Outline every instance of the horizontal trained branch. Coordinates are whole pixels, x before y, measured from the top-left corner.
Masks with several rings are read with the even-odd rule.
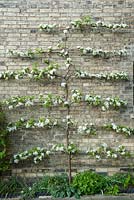
[[[40,147],[33,147],[32,149],[26,150],[22,152],[15,154],[12,161],[13,163],[17,164],[21,161],[27,160],[29,159],[33,159],[33,161],[36,165],[37,164],[43,160],[44,158],[48,158],[51,155],[56,152],[65,153],[70,155],[80,153],[82,152],[83,154],[83,151],[79,149],[78,148],[75,143],[69,143],[68,146],[64,146],[66,145],[62,143],[58,143],[58,144],[53,145],[51,149],[49,150],[44,149],[46,148]],[[103,159],[111,159],[128,158],[133,157],[133,154],[129,151],[122,145],[117,146],[119,147],[110,148],[105,142],[98,147],[91,148],[85,152],[89,157],[96,159],[99,161]]]
[[[100,57],[106,59],[107,59],[111,57],[117,57],[115,56],[123,57],[128,55],[127,51],[126,49],[114,50],[111,51],[99,49],[94,49],[90,47],[86,47],[85,49],[85,47],[77,46],[77,48],[81,53],[82,55],[86,55],[96,57]]]
[[[13,157],[13,163],[17,164],[21,161],[22,161],[32,158],[34,163],[36,164],[40,162],[45,158],[46,158],[51,154],[55,153],[56,152],[61,152],[69,154],[73,154],[77,153],[78,150],[75,144],[71,143],[66,147],[64,144],[59,144],[53,145],[51,149],[49,150],[44,149],[46,148],[36,147],[35,147],[31,149],[24,151],[20,153],[15,154]]]
[[[10,110],[21,107],[27,107],[39,105],[43,105],[45,108],[49,108],[53,106],[60,106],[58,105],[66,106],[65,99],[64,97],[56,95],[54,95],[50,93],[50,94],[43,95],[39,94],[38,97],[32,96],[15,96],[3,101],[2,103],[3,105],[8,107],[9,111]]]
[[[23,51],[11,50],[12,49],[8,50],[8,54],[14,57],[19,58],[25,58],[34,59],[41,56],[42,54],[51,53],[52,51],[52,47],[51,46],[46,49],[48,50],[44,50],[43,48],[36,48],[35,50],[29,49],[27,51]]]
[[[82,101],[87,102],[88,105],[90,105],[98,107],[98,106],[101,107],[102,111],[105,111],[111,109],[118,109],[122,107],[126,107],[127,106],[127,102],[124,100],[123,100],[118,97],[111,97],[103,98],[99,95],[92,95],[88,94],[83,97],[82,93],[78,90],[73,90],[72,93],[72,101],[76,103],[77,103]]]
[[[110,123],[112,124],[108,123],[104,124],[105,125],[98,126],[92,123],[84,123],[78,126],[78,128],[77,133],[79,134],[88,136],[92,135],[96,135],[98,130],[98,129],[102,129],[103,131],[103,129],[107,130],[111,131],[110,130],[114,131],[119,134],[125,134],[127,137],[130,136],[134,135],[134,128],[133,128],[126,126],[122,125],[118,125],[114,123]]]
[[[87,105],[100,106],[103,112],[104,111],[111,109],[118,109],[122,107],[126,107],[127,106],[127,102],[123,100],[122,100],[118,97],[113,97],[101,98],[101,96],[99,95],[94,95],[96,96],[90,95],[86,95],[85,97],[85,101],[89,104]]]
[[[39,80],[50,79],[50,80],[55,79],[58,75],[57,76],[57,71],[59,67],[58,64],[54,63],[53,63],[51,64],[50,64],[42,69],[40,69],[36,67],[31,68],[27,67],[19,71],[8,71],[8,70],[4,72],[0,72],[0,79],[5,80],[15,79],[18,80],[25,78],[29,78],[31,80],[37,80],[35,81]]]
[[[85,71],[77,70],[75,74],[76,78],[87,79],[96,79],[110,81],[114,81],[118,80],[117,81],[121,80],[125,80],[125,81],[129,80],[129,77],[127,73],[125,72],[116,72],[106,73],[92,74]]]
[[[103,28],[113,30],[119,29],[123,29],[128,27],[128,25],[124,23],[116,24],[107,23],[100,21],[96,21],[96,22],[92,20],[90,16],[83,16],[82,18],[75,20],[71,22],[72,28],[76,28],[83,29],[87,27],[90,28]]]
[[[121,29],[125,29],[129,27],[127,24],[123,23],[114,24],[102,22],[103,21],[95,21],[89,16],[84,16],[81,18],[73,21],[72,20],[68,26],[64,27],[59,24],[40,24],[39,27],[40,30],[47,33],[51,33],[53,34],[58,31],[63,31],[64,34],[66,34],[71,31],[76,30],[82,30],[80,31],[87,29],[91,31],[98,29],[100,29],[104,31],[109,31],[107,30],[113,31],[117,31]]]
[[[69,49],[64,47],[60,47],[60,44],[57,45],[58,49],[56,48],[49,47],[49,51],[41,49],[43,48],[34,49],[36,50],[29,49],[26,51],[22,51],[9,50],[9,55],[10,55],[16,58],[26,58],[33,59],[43,57],[44,54],[47,53],[55,53],[60,56],[66,58],[68,58],[70,53],[75,53],[79,51],[81,52],[81,55],[85,55],[92,56],[95,58],[100,57],[104,59],[107,59],[111,57],[118,57],[116,56],[123,57],[128,55],[128,54],[127,50],[125,48],[123,49],[109,51],[107,50],[98,49],[94,49],[90,47],[85,47],[77,46],[77,47],[73,49]]]
[[[54,106],[70,107],[71,106],[75,103],[78,103],[85,102],[89,105],[99,107],[101,107],[102,111],[105,111],[111,109],[118,109],[122,107],[126,107],[127,106],[127,102],[126,101],[121,99],[118,97],[110,97],[104,98],[99,95],[83,95],[80,91],[75,89],[76,90],[72,90],[72,93],[70,97],[67,101],[64,96],[60,96],[51,94],[41,95],[37,95],[39,96],[38,98],[34,96],[18,96],[12,97],[2,102],[3,105],[9,107],[7,108],[11,110],[14,109],[21,107],[26,107],[40,105],[44,106],[46,108],[50,108]]]
[[[6,128],[9,133],[12,132],[17,131],[19,129],[23,129],[44,128],[51,129],[57,126],[58,127],[62,127],[66,129],[67,126],[76,126],[76,122],[74,121],[73,120],[71,116],[69,115],[68,115],[60,121],[59,120],[54,118],[55,119],[53,119],[49,117],[43,118],[45,117],[41,117],[38,119],[32,119],[34,118],[27,119],[21,118],[15,122],[9,122],[7,126],[7,128]]]
[[[122,133],[126,135],[127,136],[129,136],[134,135],[134,128],[126,127],[128,126],[118,125],[114,123],[110,123],[112,124],[105,124],[104,127],[105,128],[109,130],[115,131],[117,133]]]
[[[23,129],[26,128],[24,129],[35,128],[47,128],[49,129],[55,127],[53,126],[58,126],[58,122],[55,118],[54,120],[49,118],[44,118],[43,117],[39,118],[38,120],[36,120],[32,118],[28,119],[30,120],[23,119],[25,118],[20,118],[18,121],[14,122],[10,122],[7,127],[7,131],[10,133],[11,132],[13,132],[19,129]]]
[[[85,122],[87,123],[79,124],[80,123],[73,119],[72,120],[72,116],[68,115],[66,117],[61,120],[56,119],[46,118],[40,117],[39,119],[35,119],[31,118],[27,120],[23,118],[20,118],[18,121],[14,122],[9,122],[7,128],[8,133],[13,132],[19,129],[40,128],[45,128],[50,129],[56,127],[61,127],[66,129],[67,125],[68,126],[74,130],[77,134],[89,136],[94,135],[96,135],[98,130],[101,129],[110,130],[115,131],[115,132],[120,134],[124,134],[128,137],[129,136],[134,135],[134,128],[129,127],[121,125],[118,125],[114,123],[109,124],[109,123],[99,126],[96,124]]]
[[[21,161],[27,160],[28,159],[33,158],[33,160],[35,164],[38,163],[44,159],[42,158],[48,157],[50,153],[50,151],[48,151],[44,148],[39,147],[35,147],[29,150],[27,150],[23,152],[16,154],[13,156],[13,163],[17,164]]]
[[[101,107],[102,111],[105,111],[111,109],[118,109],[122,107],[126,107],[127,106],[127,102],[126,101],[121,99],[118,97],[110,97],[104,98],[99,95],[94,95],[86,94],[88,95],[83,95],[79,90],[75,89],[74,91],[73,89],[70,96],[67,101],[64,96],[60,96],[51,94],[52,93],[45,95],[37,95],[39,96],[38,98],[34,96],[16,96],[9,99],[5,100],[2,102],[4,106],[7,106],[10,110],[21,107],[26,107],[40,105],[44,106],[46,108],[50,108],[54,106],[70,107],[71,106],[75,103],[78,103],[85,102],[89,105],[99,107]],[[66,83],[63,84],[65,84],[64,87],[66,86]]]
[[[133,155],[122,145],[120,145],[117,147],[112,148],[110,147],[105,143],[103,144],[98,147],[90,148],[87,152],[87,154],[92,158],[96,158],[94,159],[100,160],[104,158],[106,159],[110,158],[108,159],[114,159],[123,158],[130,157]]]

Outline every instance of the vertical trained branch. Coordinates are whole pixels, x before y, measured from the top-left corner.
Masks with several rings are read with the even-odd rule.
[[[134,106],[134,60],[133,62],[133,108]]]
[[[71,183],[71,176],[72,178],[71,171],[71,153],[68,153],[68,171],[69,183]],[[70,126],[68,122],[67,121],[66,134],[66,148],[68,148],[69,144],[69,127],[70,129],[69,125]],[[68,101],[69,97],[69,91],[68,82],[66,82],[66,86],[65,90],[66,94],[66,101]],[[70,112],[70,106],[67,106],[67,116],[69,116]]]
[[[65,78],[66,83],[65,90],[65,94],[66,92],[65,97],[65,98],[68,103],[69,99],[69,83],[68,81],[70,77],[69,75],[70,67],[71,66],[70,62],[66,61],[68,62],[67,68],[67,72],[64,78]],[[72,175],[72,168],[71,157],[71,153],[67,152],[68,160],[68,172],[69,184],[71,183]],[[68,150],[69,142],[69,132],[70,126],[67,120],[66,133],[66,147]],[[64,42],[65,40],[65,52],[67,52],[66,42],[68,38],[67,36],[67,32],[63,31],[65,35]],[[70,105],[68,105],[67,108],[67,116],[71,115],[70,114]],[[67,61],[69,58],[69,51],[67,55]]]

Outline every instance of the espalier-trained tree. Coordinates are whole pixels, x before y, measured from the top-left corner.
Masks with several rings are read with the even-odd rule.
[[[101,127],[97,126],[97,124],[90,124],[87,120],[87,123],[80,125],[78,124],[77,119],[73,119],[70,114],[73,107],[77,104],[86,104],[95,107],[100,107],[103,113],[104,112],[111,109],[119,109],[127,106],[127,102],[117,97],[102,97],[99,95],[90,94],[84,95],[83,92],[78,89],[70,90],[70,84],[73,79],[87,79],[87,83],[89,79],[96,79],[108,81],[128,81],[129,77],[127,73],[123,72],[117,72],[92,74],[89,72],[79,70],[71,56],[73,52],[79,53],[83,56],[89,56],[95,58],[109,59],[111,57],[122,57],[127,56],[127,51],[124,49],[109,51],[101,49],[94,49],[90,47],[83,47],[79,46],[74,49],[69,49],[67,46],[68,39],[70,34],[77,31],[87,31],[87,35],[89,31],[97,33],[103,31],[117,32],[127,27],[127,24],[107,24],[101,21],[95,22],[88,15],[78,20],[72,21],[68,27],[62,27],[55,24],[50,25],[48,24],[41,24],[38,28],[46,34],[53,34],[53,35],[59,31],[63,33],[63,37],[60,43],[56,47],[48,47],[48,49],[38,48],[34,50],[30,49],[22,52],[20,51],[9,50],[10,56],[21,59],[40,59],[44,54],[48,59],[43,60],[46,65],[43,69],[38,67],[28,68],[28,67],[18,71],[5,71],[0,73],[0,78],[2,81],[14,79],[19,81],[25,78],[37,81],[50,81],[51,84],[56,79],[60,80],[60,85],[64,90],[64,94],[63,96],[51,94],[44,95],[42,94],[37,97],[35,96],[18,96],[12,97],[3,101],[3,108],[6,107],[11,110],[16,108],[33,106],[39,104],[49,109],[55,106],[63,106],[66,110],[66,116],[60,120],[49,117],[36,119],[31,118],[29,119],[20,118],[15,122],[10,122],[7,126],[8,133],[13,132],[19,129],[41,128],[52,129],[58,129],[59,127],[63,127],[66,138],[66,144],[59,143],[55,145],[50,149],[35,147],[19,153],[13,156],[12,162],[17,164],[22,160],[32,158],[35,164],[40,162],[45,157],[51,156],[52,153],[59,151],[67,154],[68,161],[69,182],[71,182],[72,173],[71,163],[72,155],[81,151],[76,145],[70,141],[70,130],[75,130],[78,134],[87,135],[95,135],[100,128],[107,130],[114,130],[115,132],[125,134],[126,136],[130,136],[134,134],[134,129],[129,127],[113,123],[105,124]],[[93,157],[98,160],[105,158],[115,159],[123,157],[133,156],[123,145],[113,148],[105,144],[103,144],[98,147],[93,149],[90,148],[86,153],[88,156]],[[65,62],[64,68],[60,67],[57,63],[51,61],[51,57],[53,54],[57,54],[62,57]]]

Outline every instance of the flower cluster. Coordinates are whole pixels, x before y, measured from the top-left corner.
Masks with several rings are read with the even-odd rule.
[[[82,93],[78,90],[74,89],[76,90],[72,90],[72,97],[71,95],[72,102],[79,103],[82,99]]]
[[[39,95],[39,98],[37,98],[34,96],[16,96],[3,101],[3,105],[4,105],[8,106],[8,110],[9,108],[10,110],[16,108],[26,106],[24,107],[33,106],[36,102],[37,104],[37,102],[42,104],[45,108],[49,108],[53,106],[55,106],[62,105],[66,107],[67,105],[67,101],[66,103],[65,98],[57,95],[54,95],[50,93],[51,94],[43,95]]]
[[[76,145],[72,143],[69,143],[66,149],[66,152],[69,154],[74,154],[78,152],[78,149]]]
[[[123,29],[128,27],[128,25],[124,23],[116,24],[109,24],[101,21],[97,21],[97,22],[91,24],[92,27],[101,27],[99,28],[103,27],[101,28],[114,29],[112,30],[119,29]]]
[[[26,123],[26,120],[24,118],[20,118],[18,121],[14,122],[9,122],[7,126],[7,131],[10,132],[8,133],[13,132],[20,128],[23,128],[25,123]]]
[[[69,54],[68,50],[63,48],[63,50],[62,48],[58,54],[60,55],[60,56],[65,58],[69,56]]]
[[[57,25],[55,24],[40,24],[39,27],[40,30],[48,33],[53,33],[54,31],[57,27]]]
[[[87,135],[95,135],[96,134],[96,130],[95,125],[91,123],[92,124],[86,124],[88,123],[84,124],[80,126],[78,126],[78,134]]]
[[[72,64],[72,60],[69,56],[66,60],[65,64],[68,69]]]
[[[104,112],[105,111],[111,108],[118,109],[121,107],[125,107],[127,104],[127,102],[123,100],[122,100],[118,97],[113,97],[115,98],[109,97],[108,97],[104,99],[100,97],[102,96],[98,95],[94,95],[96,96],[90,95],[86,95],[85,97],[85,101],[90,105],[97,106],[101,106],[101,108]]]
[[[89,16],[85,16],[80,19],[76,19],[78,20],[71,21],[71,25],[73,29],[74,28],[81,29],[85,27],[83,26],[87,26],[91,25],[92,21],[91,17]]]
[[[67,84],[65,79],[64,81],[62,81],[60,86],[64,88],[66,88]]]
[[[66,37],[69,32],[70,27],[68,26],[67,25],[66,29],[63,30],[64,35],[65,35]]]
[[[25,68],[19,71],[9,71],[1,72],[0,75],[0,79],[6,80],[13,79],[20,80],[18,79],[29,78],[32,80],[40,80],[45,78],[49,79],[53,79],[57,77],[57,74],[56,73],[58,68],[59,68],[58,64],[55,63],[51,64],[53,63],[49,64],[46,68],[45,66],[43,69],[36,68],[38,67],[33,67],[32,69],[27,67],[28,68]]]
[[[52,150],[52,151],[61,152],[67,153],[70,154],[74,154],[78,152],[78,149],[76,145],[72,143],[68,144],[67,148],[64,144],[59,143],[61,144],[59,144],[53,145]]]
[[[30,106],[34,105],[34,96],[15,96],[17,97],[13,97],[7,100],[3,101],[3,104],[7,105],[10,110],[16,108],[23,106],[27,107]]]
[[[125,72],[121,72],[113,73],[115,72],[107,73],[93,74],[86,72],[82,72],[84,71],[77,70],[75,74],[76,77],[78,78],[82,78],[82,79],[86,78],[91,79],[97,79],[102,80],[100,79],[109,80],[115,80],[113,81],[120,80],[129,80],[128,74]]]
[[[57,120],[53,120],[49,118],[39,118],[39,120],[36,120],[32,118],[28,119],[30,120],[26,120],[22,118],[17,121],[15,122],[10,122],[7,127],[7,131],[9,132],[13,132],[17,130],[17,129],[24,128],[28,129],[29,128],[43,128],[47,127],[48,128],[52,128],[53,126],[57,126],[58,124]]]
[[[67,115],[66,118],[65,118],[61,121],[69,126],[74,125],[75,125],[75,123],[70,115]]]
[[[27,150],[21,153],[19,153],[13,156],[13,162],[17,164],[21,161],[26,160],[32,158],[33,158],[33,161],[35,164],[40,162],[41,161],[50,154],[50,151],[46,151],[46,149],[44,148],[39,147],[35,147],[29,150]]]
[[[40,101],[43,103],[44,107],[48,108],[53,106],[64,105],[64,98],[60,97],[61,96],[57,96],[50,94],[46,95],[42,96],[44,95],[40,95]]]
[[[0,72],[0,79],[7,80],[11,79],[15,79],[18,80],[24,78],[28,73],[29,75],[30,69],[31,68],[25,68],[19,71],[8,71],[8,70],[4,72]]]
[[[109,129],[107,130],[112,130],[118,133],[122,133],[126,135],[127,136],[129,136],[134,135],[134,129],[126,126],[117,125],[114,123],[110,123],[112,124],[105,124],[104,127],[105,128]]]
[[[40,69],[36,68],[36,67],[31,70],[30,73],[29,75],[28,73],[28,77],[31,79],[38,80],[40,80],[45,78],[52,79],[56,78],[57,75],[56,74],[58,68],[59,68],[58,64],[48,64],[50,65],[44,68],[45,69]]]
[[[118,29],[127,28],[128,26],[128,25],[124,23],[118,24],[110,24],[100,21],[95,22],[93,21],[92,20],[90,16],[85,16],[80,19],[78,19],[76,20],[71,22],[72,29],[73,28],[82,29],[87,27],[92,28],[104,28],[108,29],[112,30],[110,29],[114,30]]]
[[[127,51],[126,49],[116,50],[110,51],[99,49],[93,49],[89,47],[83,48],[85,47],[78,46],[77,49],[79,49],[83,56],[84,55],[89,55],[95,57],[109,58],[111,57],[118,56],[122,57],[123,56],[127,56]]]
[[[41,48],[36,48],[35,50],[29,49],[26,51],[8,50],[9,55],[13,56],[17,58],[25,58],[34,59],[38,57],[39,56],[40,56],[45,53],[49,53],[52,52],[52,47],[48,47],[48,48],[49,49],[45,50]]]
[[[128,150],[127,151],[125,147],[121,145],[117,147],[113,148],[109,147],[108,146],[105,142],[104,144],[100,145],[100,147],[93,148],[87,151],[87,153],[90,157],[97,158],[95,159],[100,160],[104,158],[116,159],[122,157],[127,157],[131,156],[130,152]]]
[[[65,145],[60,143],[60,144],[53,145],[52,147],[52,151],[61,152],[65,152]]]

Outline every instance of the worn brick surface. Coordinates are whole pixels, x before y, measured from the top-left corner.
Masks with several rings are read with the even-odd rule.
[[[103,112],[99,109],[90,108],[84,105],[77,105],[71,108],[71,115],[81,123],[84,121],[93,122],[100,125],[111,120],[134,128],[133,119],[133,68],[134,42],[133,38],[134,16],[134,4],[133,0],[102,0],[73,0],[44,0],[0,0],[0,71],[9,70],[17,70],[21,69],[25,66],[31,66],[35,63],[35,59],[31,61],[11,58],[7,55],[7,49],[21,50],[34,49],[38,47],[45,48],[49,46],[56,46],[63,36],[63,32],[59,32],[54,35],[45,34],[38,31],[39,24],[43,23],[67,25],[71,21],[79,18],[85,15],[90,15],[96,20],[101,20],[110,23],[127,23],[130,27],[126,32],[118,33],[113,33],[105,32],[101,33],[83,32],[75,32],[70,34],[66,47],[73,48],[77,46],[89,46],[95,48],[101,48],[107,50],[124,48],[124,46],[128,49],[129,55],[127,58],[112,58],[107,60],[90,58],[87,56],[81,57],[79,53],[72,53],[70,56],[78,69],[89,71],[92,73],[118,71],[127,71],[130,77],[130,82],[109,82],[93,80],[78,80],[74,79],[70,82],[69,89],[81,89],[84,94],[90,93],[99,94],[103,96],[118,96],[128,101],[128,108],[124,111],[113,111]],[[43,146],[50,147],[54,144],[60,142],[65,142],[65,134],[63,129],[56,130],[22,130],[10,135],[10,153],[12,154],[22,150],[28,149],[34,146]],[[10,81],[0,81],[0,99],[18,95],[33,95],[37,96],[41,93],[46,93],[51,92],[55,94],[64,94],[63,90],[60,86],[60,82],[56,81],[52,84],[45,85],[45,83],[31,82],[27,80],[21,80],[19,81],[14,80]],[[112,132],[101,131],[98,135],[89,137],[79,136],[73,131],[70,131],[70,140],[77,144],[81,149],[86,150],[89,146],[93,146],[105,142],[112,146],[120,144],[124,144],[128,150],[134,151],[134,137],[126,138],[122,135],[118,135]],[[50,159],[44,160],[41,164],[36,166],[29,163],[25,162],[12,168],[12,173],[27,176],[41,176],[44,172],[51,173],[67,171],[67,161],[65,155],[53,155]],[[104,160],[97,162],[93,159],[89,159],[84,155],[78,155],[73,157],[72,161],[74,173],[81,170],[92,169],[98,172],[107,172],[111,174],[116,171],[120,171],[120,168],[133,167],[134,160],[127,159],[114,161],[108,160]],[[67,113],[65,109],[56,107],[50,111],[46,110],[39,106],[32,108],[18,109],[11,111],[6,110],[6,114],[8,121],[14,121],[21,117],[33,117],[46,116],[50,115],[56,118],[63,118]],[[52,55],[51,59],[62,65],[64,60],[56,55]],[[43,58],[38,61],[43,68]]]

